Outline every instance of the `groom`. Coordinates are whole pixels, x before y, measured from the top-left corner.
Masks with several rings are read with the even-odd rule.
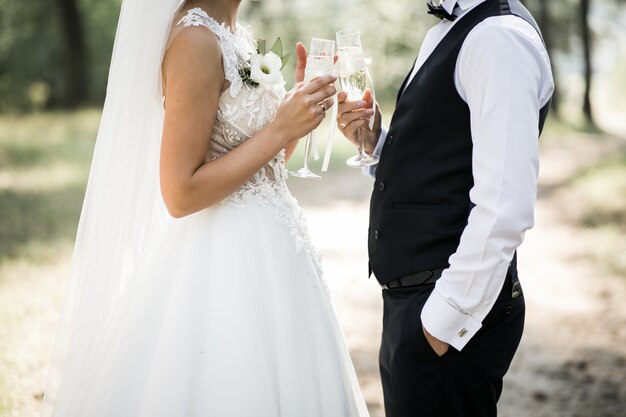
[[[488,417],[497,415],[496,405],[502,390],[502,383],[520,341],[524,323],[525,306],[516,268],[516,248],[521,244],[525,231],[532,228],[538,169],[538,138],[546,118],[553,87],[550,63],[536,22],[518,0],[445,0],[437,5],[430,3],[425,11],[442,20],[427,33],[414,66],[399,91],[396,107],[389,129],[382,127],[377,112],[373,130],[366,127],[373,112],[370,92],[360,101],[347,101],[345,92],[340,94],[339,128],[349,140],[363,139],[365,152],[379,156],[380,163],[368,171],[376,177],[371,202],[369,238],[369,267],[383,287],[384,311],[380,364],[387,417]]]

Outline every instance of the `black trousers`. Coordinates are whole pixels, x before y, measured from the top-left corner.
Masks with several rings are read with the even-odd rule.
[[[432,350],[423,333],[420,316],[422,308],[434,288],[434,284],[400,289],[383,290],[384,310],[382,343],[379,357],[387,417],[495,417],[497,413],[496,404],[501,394],[503,380],[519,344],[524,327],[525,305],[523,295],[513,299],[511,277],[507,276],[504,286],[493,308],[483,322],[483,326],[460,352],[451,346],[447,353],[440,357]]]

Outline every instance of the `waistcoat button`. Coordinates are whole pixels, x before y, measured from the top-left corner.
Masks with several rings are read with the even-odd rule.
[[[385,183],[384,182],[380,182],[379,185],[379,191],[382,191],[380,192],[384,191],[385,187]]]
[[[377,240],[378,240],[380,235],[378,230],[375,230],[374,233],[374,239]]]
[[[393,135],[389,135],[388,140],[387,138],[387,142],[390,146],[392,144],[394,140],[394,136]]]

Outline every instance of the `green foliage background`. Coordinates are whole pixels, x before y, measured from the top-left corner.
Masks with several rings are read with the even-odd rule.
[[[85,104],[97,107],[101,105],[105,94],[108,70],[120,7],[122,0],[77,0],[35,1],[0,0],[0,112],[57,109],[67,107],[68,75],[67,41],[63,34],[62,15],[59,4],[63,1],[76,3],[81,17],[87,56],[86,69],[88,84]],[[384,1],[376,0],[243,0],[240,11],[240,22],[251,25],[256,36],[271,40],[279,35],[285,42],[286,52],[293,51],[296,41],[302,41],[307,45],[311,37],[333,38],[336,31],[348,28],[358,28],[361,32],[366,53],[372,60],[371,70],[379,97],[383,101],[392,100],[400,83],[412,65],[425,33],[436,21],[425,13],[425,1],[405,0]],[[546,2],[542,0],[522,0],[540,21],[542,4],[549,13],[550,42],[557,73],[580,72],[580,20],[578,13],[580,0],[561,0],[557,2]],[[594,1],[590,25],[597,45],[601,42],[613,42],[618,52],[620,40],[626,38],[622,23],[626,15],[624,8],[625,0]],[[286,75],[290,79],[294,62],[293,58],[287,68]],[[560,89],[566,93],[575,89],[563,83]]]
[[[37,110],[62,107],[63,95],[66,90],[65,40],[62,35],[60,12],[55,1],[30,1],[0,0],[0,111],[15,110]],[[78,0],[79,6],[85,30],[88,57],[89,99],[91,104],[97,105],[103,102],[108,71],[121,0]]]
[[[309,1],[301,0],[265,0],[259,1],[243,0],[240,13],[242,23],[251,25],[256,36],[269,39],[279,36],[285,41],[285,52],[293,50],[297,41],[303,41],[307,47],[311,36],[333,38],[336,31],[347,28],[357,28],[361,30],[366,53],[373,60],[372,71],[381,99],[391,98],[412,64],[426,30],[433,21],[413,0],[396,0],[389,2],[370,0],[345,0],[341,2],[326,0]],[[66,90],[65,41],[62,34],[61,17],[56,2],[0,0],[0,111],[14,110],[29,111],[63,107],[63,95]],[[102,103],[106,89],[106,82],[121,0],[77,0],[83,21],[88,55],[89,103],[96,106]],[[293,68],[295,64],[293,58],[286,69]],[[289,79],[292,71],[286,70]]]

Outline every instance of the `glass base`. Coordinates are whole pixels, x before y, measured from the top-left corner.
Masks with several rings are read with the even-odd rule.
[[[308,179],[321,179],[321,176],[318,175],[314,173],[309,169],[305,167],[304,167],[296,171],[289,172],[290,177],[291,176]]]
[[[354,168],[358,168],[367,167],[378,164],[379,160],[377,157],[368,155],[357,155],[348,159],[346,162],[347,165]]]

